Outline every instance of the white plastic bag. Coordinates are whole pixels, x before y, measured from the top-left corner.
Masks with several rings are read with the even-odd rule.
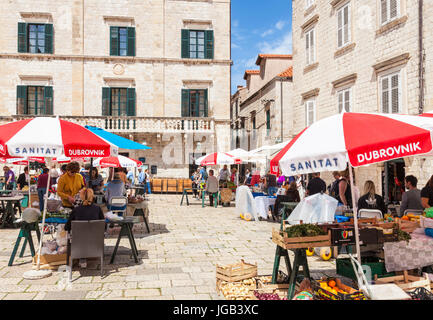
[[[59,247],[68,245],[67,244],[67,233],[64,229],[64,225],[61,224],[57,226],[56,239],[57,244]]]
[[[116,221],[123,220],[123,217],[120,217],[115,214],[111,211],[110,211],[105,214],[105,218],[112,221]]]
[[[334,222],[335,218],[335,213],[338,203],[336,199],[329,196],[325,194],[316,194],[306,198],[299,203],[288,218],[288,222],[291,224],[299,224],[301,220],[304,223],[330,223]]]
[[[251,214],[255,221],[258,221],[258,217],[256,205],[255,200],[250,190],[247,186],[241,186],[237,188],[236,193],[236,213],[239,214],[244,214],[248,213]]]

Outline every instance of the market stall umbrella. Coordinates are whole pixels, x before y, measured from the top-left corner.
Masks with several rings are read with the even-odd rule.
[[[38,117],[9,123],[0,126],[0,156],[9,157],[13,156],[22,157],[43,157],[47,160],[64,155],[68,157],[80,157],[84,156],[95,157],[106,157],[118,154],[118,148],[104,140],[85,128],[77,124],[56,118],[44,117]],[[37,269],[24,273],[24,277],[30,279],[37,279],[51,275],[51,271],[47,270],[40,270],[40,256],[44,233],[42,232],[39,247],[39,251],[37,263]],[[50,176],[49,170],[44,209],[42,220],[42,231],[45,226],[45,222]]]
[[[284,175],[304,174],[316,172],[345,170],[349,162],[349,168],[352,196],[355,200],[354,192],[352,167],[358,167],[404,157],[426,154],[432,151],[432,140],[433,118],[407,115],[362,113],[342,113],[316,122],[301,132],[271,160],[271,169],[275,174],[280,166]],[[358,260],[360,261],[359,239],[356,202],[353,206]]]
[[[242,160],[233,156],[229,155],[231,154],[218,152],[216,153],[212,153],[199,158],[195,161],[195,164],[201,166],[223,165],[240,164],[242,163]]]
[[[141,167],[143,162],[136,160],[120,155],[119,155],[115,157],[98,158],[92,163],[96,166],[100,166],[103,168],[117,168],[121,167],[126,168],[132,168]]]
[[[147,146],[128,139],[112,133],[104,130],[100,128],[91,126],[86,126],[84,127],[98,136],[116,146],[121,149],[136,150],[148,150],[153,148]]]

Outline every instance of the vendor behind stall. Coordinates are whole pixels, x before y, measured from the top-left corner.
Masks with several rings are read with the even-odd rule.
[[[83,178],[81,174],[79,174],[80,168],[79,164],[76,162],[72,162],[67,165],[66,169],[66,173],[61,176],[58,181],[57,193],[61,198],[63,207],[73,208],[74,198],[77,193],[84,187],[84,183]]]
[[[102,175],[99,174],[97,168],[93,167],[91,170],[90,179],[89,183],[90,183],[89,187],[96,193],[98,193],[102,191],[104,184],[104,178],[103,180]]]
[[[28,167],[25,167],[24,170],[24,172],[19,175],[17,182],[17,188],[18,190],[22,190],[25,186],[28,186],[29,176],[29,171]]]

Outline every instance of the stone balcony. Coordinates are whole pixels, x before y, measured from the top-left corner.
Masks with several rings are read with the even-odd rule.
[[[79,125],[86,126],[86,125],[98,127],[113,133],[213,133],[215,130],[215,120],[212,118],[190,118],[168,117],[123,117],[101,116],[83,117],[85,116],[60,116],[61,119],[79,124]],[[14,115],[10,116],[4,116],[0,117],[0,124],[4,124],[10,122],[27,119],[34,117],[35,116],[21,115]]]

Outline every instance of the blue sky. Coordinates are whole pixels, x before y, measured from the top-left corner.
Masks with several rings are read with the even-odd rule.
[[[255,62],[259,53],[276,54],[292,54],[292,34],[291,30],[292,22],[292,7],[291,0],[232,0],[232,58],[233,62],[232,73],[232,94],[236,92],[237,85],[246,85],[243,76],[246,69],[259,69]]]

